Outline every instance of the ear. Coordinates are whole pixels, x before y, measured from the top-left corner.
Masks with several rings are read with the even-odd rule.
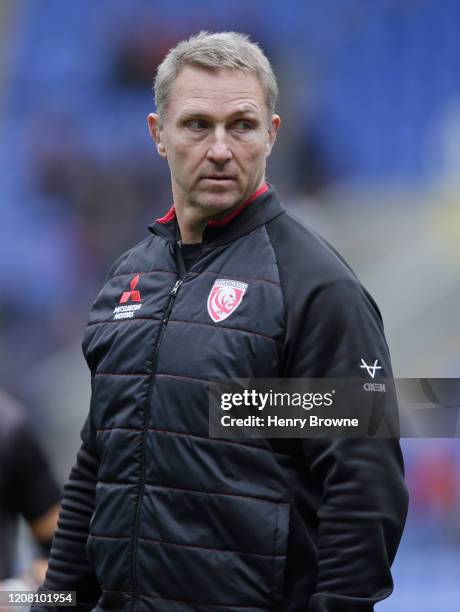
[[[148,128],[152,139],[155,143],[158,152],[160,156],[165,158],[167,157],[166,150],[164,143],[162,139],[162,131],[160,119],[158,114],[154,113],[150,113],[147,117]]]
[[[279,115],[275,114],[271,118],[268,131],[269,135],[268,141],[266,147],[266,152],[267,158],[270,154],[276,139],[279,128],[281,124],[281,119]]]

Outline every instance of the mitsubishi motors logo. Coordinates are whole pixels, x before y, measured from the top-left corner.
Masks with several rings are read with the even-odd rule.
[[[135,289],[139,281],[140,275],[141,274],[137,274],[130,282],[131,291],[127,291],[123,292],[120,299],[120,303],[122,304],[130,300],[134,302],[141,302],[140,292]]]
[[[115,307],[113,320],[133,318],[134,314],[142,307],[140,291],[136,289],[139,282],[140,274],[138,274],[132,278],[130,282],[130,291],[124,291],[121,296],[119,302],[121,304],[126,304],[126,305]],[[131,304],[127,304],[129,302],[134,302]]]

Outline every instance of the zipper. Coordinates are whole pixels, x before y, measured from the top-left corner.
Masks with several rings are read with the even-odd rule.
[[[165,312],[165,315],[162,321],[164,327],[166,326],[170,316],[175,299],[178,291],[183,282],[184,278],[177,280],[173,288],[170,292],[170,296],[167,308]],[[164,333],[164,328],[162,329],[163,333]],[[160,340],[160,342],[162,338],[162,334]]]
[[[139,492],[132,543],[132,557],[131,572],[134,595],[134,610],[137,611],[139,602],[137,590],[137,570],[136,566],[137,558],[137,551],[140,521],[140,516],[144,492],[145,480],[145,456],[146,442],[150,412],[150,407],[156,375],[158,356],[159,351],[166,329],[177,294],[187,275],[185,273],[182,278],[178,279],[169,294],[169,299],[163,317],[158,335],[158,339],[156,343],[152,357],[152,369],[144,417],[144,421],[142,442],[141,469]]]

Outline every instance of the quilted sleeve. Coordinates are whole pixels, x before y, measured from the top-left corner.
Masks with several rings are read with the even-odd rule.
[[[82,443],[64,489],[57,529],[53,539],[48,569],[44,583],[37,591],[41,593],[63,590],[77,591],[77,604],[75,610],[79,612],[85,612],[94,608],[101,592],[94,571],[86,557],[85,547],[88,536],[90,520],[94,510],[95,492],[99,462],[95,447],[89,415],[81,432]],[[34,612],[58,612],[61,608],[37,605],[30,608]]]
[[[307,468],[315,482],[320,483],[322,494],[317,514],[319,518],[316,590],[310,601],[309,612],[371,612],[377,602],[392,594],[393,584],[390,569],[401,538],[406,517],[408,496],[404,480],[404,469],[399,440],[394,438],[302,439]],[[362,357],[368,363],[377,361],[380,366],[378,377],[388,378],[392,376],[390,358],[378,309],[360,284],[352,280],[343,280],[324,286],[304,305],[305,311],[297,319],[295,340],[290,338],[291,342],[285,375],[292,377],[370,378],[366,370],[360,367]]]

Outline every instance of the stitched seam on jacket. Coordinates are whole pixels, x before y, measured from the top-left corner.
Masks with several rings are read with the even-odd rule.
[[[244,329],[235,328],[222,325],[193,321],[177,320],[171,319],[167,324],[174,323],[193,325],[199,325],[209,327],[216,329],[220,329],[230,331],[234,331],[262,337],[275,343],[280,345],[281,343],[277,340],[267,335],[261,333],[248,330]]]
[[[96,372],[93,377],[98,376],[147,376],[148,373],[121,372],[115,372],[104,371],[100,372]],[[189,380],[193,381],[209,383],[209,379],[204,379],[177,375],[157,373],[157,376],[179,379]]]
[[[88,322],[86,327],[90,327],[96,325],[108,323],[120,323],[140,321],[156,321],[161,322],[161,318],[151,317],[137,316],[132,318],[126,319],[118,319],[114,320],[114,319],[103,320]]]
[[[219,444],[229,444],[257,450],[267,452],[273,455],[277,455],[291,458],[291,454],[277,451],[268,448],[260,447],[242,442],[230,440],[225,440],[210,438],[208,437],[186,432],[181,432],[155,427],[149,427],[148,431],[156,431],[173,435],[196,438]],[[139,432],[144,430],[140,428],[118,427],[111,427],[107,428],[95,428],[98,432],[118,430],[135,431]]]
[[[268,283],[276,286],[280,286],[278,282],[267,279],[255,277],[246,277],[239,274],[232,275],[227,273],[226,274],[209,271],[204,271],[202,272],[189,272],[190,276],[194,276],[209,275],[222,277],[222,278],[231,276],[233,280],[252,281],[256,281]]]
[[[140,373],[124,372],[126,373],[118,372],[110,372],[104,371],[102,372],[96,372],[93,377],[94,378],[98,376],[125,376],[142,377],[149,376],[148,372],[144,373]]]
[[[272,555],[273,559],[272,560],[272,576],[273,582],[272,589],[272,597],[276,598],[277,587],[276,578],[276,570],[275,557],[279,557],[281,555]],[[277,508],[276,524],[275,526],[273,542],[272,547],[274,552],[276,549],[277,535],[278,533],[280,513],[279,508]]]
[[[153,539],[140,535],[139,539],[154,543],[187,548],[194,548],[218,552],[232,553],[242,555],[270,558],[274,557],[277,558],[282,558],[287,555],[277,555],[266,553],[248,552],[235,549],[229,549],[205,546],[201,545],[164,541],[166,540]],[[130,539],[130,536],[121,536],[117,535],[112,536],[92,534],[91,532],[90,536],[94,538],[105,539]]]
[[[134,431],[141,432],[144,430],[141,428],[119,427],[113,427],[111,428],[96,428],[96,432],[109,431],[115,430],[130,431]]]
[[[134,272],[120,273],[111,277],[110,278],[109,280],[127,276],[132,276],[133,274],[137,274],[144,275],[153,274],[157,272],[162,272],[170,274],[177,276],[177,272],[170,270],[163,269],[159,268],[155,268],[153,269],[148,271],[140,272]]]
[[[157,373],[157,376],[168,378],[180,379],[193,381],[204,382],[209,383],[210,379],[206,379],[202,378],[187,376],[178,375],[163,373]]]
[[[276,286],[280,286],[278,282],[267,279],[254,277],[247,277],[239,275],[240,274],[234,275],[225,274],[209,271],[204,271],[202,272],[190,272],[189,275],[194,276],[209,275],[226,277],[235,276],[239,277],[236,280],[240,279],[246,281],[258,281],[267,283],[272,284]],[[173,274],[177,277],[177,273],[170,270],[160,269],[155,269],[145,272],[139,272],[140,275],[148,275],[152,274],[156,272],[161,272]],[[135,272],[130,272],[128,273],[123,273],[115,275],[109,278],[108,281],[116,278],[128,276],[132,276]]]
[[[265,497],[252,495],[240,494],[224,492],[213,492],[190,488],[176,487],[154,483],[146,482],[146,485],[158,488],[180,491],[180,492],[201,494],[205,495],[216,496],[233,497],[257,500],[272,504],[285,503],[289,503],[288,501],[272,499]]]
[[[280,343],[283,348],[285,343],[287,334],[287,305],[286,298],[281,281],[281,277],[280,268],[277,255],[277,252],[271,238],[270,232],[266,224],[264,227],[269,243],[272,249],[276,264],[278,275],[280,279],[280,283],[279,285],[283,302],[283,312],[284,328],[283,341]],[[280,367],[281,365],[281,359],[280,361]]]
[[[262,610],[269,610],[262,606],[255,605],[249,604],[250,605],[242,604],[220,604],[198,601],[192,600],[176,599],[172,599],[167,597],[145,593],[139,591],[119,590],[107,589],[101,585],[101,589],[105,592],[114,593],[137,594],[141,596],[147,597],[180,603],[189,603],[197,605],[208,606],[212,606],[218,608],[246,608]]]
[[[233,497],[247,499],[252,499],[272,504],[288,504],[289,500],[278,500],[260,496],[223,492],[213,492],[190,488],[176,487],[145,481],[145,485],[156,488],[165,489],[181,492],[198,494],[210,496],[216,496]],[[105,484],[115,486],[129,486],[134,487],[137,483],[111,481],[103,480],[98,480],[98,484]]]
[[[148,429],[154,431],[159,431],[165,433],[182,436],[193,437],[213,442],[218,443],[230,444],[267,452],[274,455],[280,455],[284,457],[291,457],[290,453],[283,453],[266,448],[260,447],[246,443],[230,440],[224,440],[211,438],[195,434],[164,429],[157,427],[153,427]]]

